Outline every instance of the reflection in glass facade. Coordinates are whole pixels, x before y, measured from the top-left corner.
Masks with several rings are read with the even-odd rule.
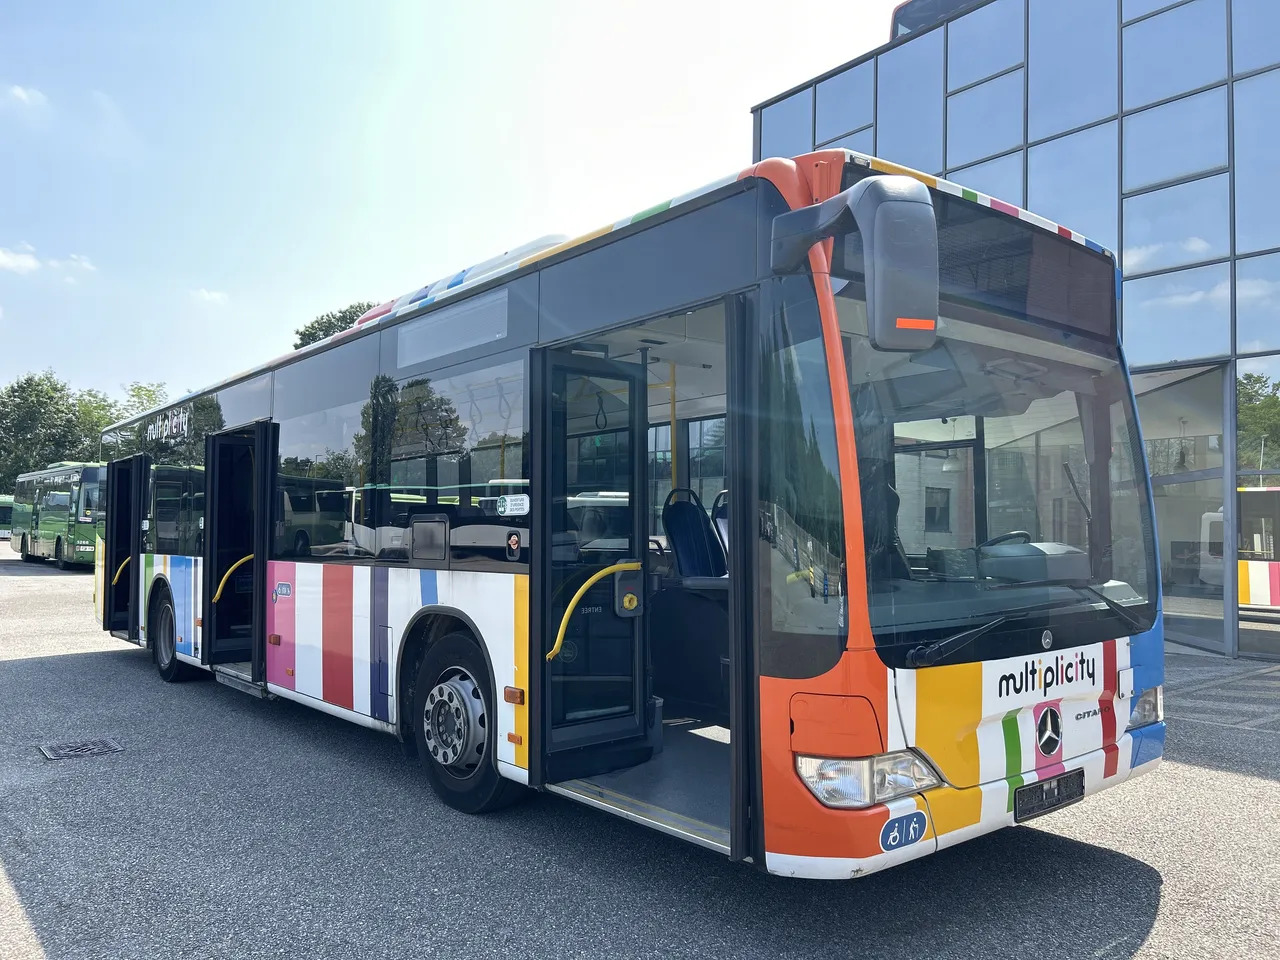
[[[1017,204],[1081,232],[1116,252],[1123,266],[1122,328],[1153,475],[1170,637],[1205,648],[1280,657],[1280,628],[1259,623],[1258,613],[1280,614],[1280,546],[1273,543],[1280,512],[1280,481],[1280,200],[1274,157],[1280,154],[1280,1],[1263,0],[990,0],[926,31],[910,35],[755,110],[759,144],[800,143],[793,153],[810,148],[815,101],[820,140],[925,170]],[[947,514],[938,493],[935,526]]]

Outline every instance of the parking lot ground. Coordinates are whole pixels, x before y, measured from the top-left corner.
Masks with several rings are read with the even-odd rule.
[[[394,740],[288,702],[256,700],[212,681],[167,685],[158,680],[147,652],[111,639],[93,623],[90,576],[23,564],[0,543],[0,959],[84,957],[860,957],[1247,958],[1280,956],[1276,935],[1280,882],[1280,664],[1169,653],[1167,761],[1154,773],[1065,810],[860,881],[826,883],[779,879],[567,800],[542,794],[495,816],[469,818],[442,806]],[[124,750],[105,756],[49,762],[36,749],[41,743],[113,737]]]

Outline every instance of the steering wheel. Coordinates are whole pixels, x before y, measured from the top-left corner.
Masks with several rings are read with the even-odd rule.
[[[1034,541],[1030,532],[1022,530],[1016,530],[991,538],[979,545],[980,547],[987,547],[1009,542],[1030,543]]]

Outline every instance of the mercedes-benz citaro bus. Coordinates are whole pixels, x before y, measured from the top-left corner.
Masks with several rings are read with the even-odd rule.
[[[1115,258],[1075,232],[967,189],[857,154],[831,150],[772,160],[574,240],[548,238],[429,284],[371,310],[351,329],[104,432],[110,504],[98,572],[103,629],[151,649],[160,677],[171,682],[202,670],[253,696],[288,699],[402,739],[446,804],[477,814],[513,802],[531,789],[553,792],[786,876],[856,878],[1067,805],[1154,767],[1163,754],[1163,644],[1151,498],[1130,382],[1118,338]],[[343,490],[350,522],[309,526],[305,552],[278,534],[282,497],[305,476]],[[160,541],[151,478],[165,468],[169,515]]]

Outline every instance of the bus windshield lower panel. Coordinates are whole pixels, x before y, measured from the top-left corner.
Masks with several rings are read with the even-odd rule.
[[[833,278],[852,397],[867,566],[870,625],[876,646],[890,666],[918,666],[922,649],[944,650],[937,662],[952,663],[1042,653],[1049,642],[1055,650],[1143,632],[1154,624],[1156,590],[1152,521],[1134,406],[1118,348],[1094,329],[1080,335],[1009,309],[1010,286],[1002,290],[999,307],[983,307],[983,290],[957,291],[955,269],[944,286],[936,344],[915,354],[876,351],[868,339],[862,284]],[[1027,261],[1013,271],[1024,277],[1036,275],[1035,251],[1025,244]],[[937,643],[967,631],[975,634],[959,643]],[[1109,260],[1098,256],[1096,269],[1111,271]]]

